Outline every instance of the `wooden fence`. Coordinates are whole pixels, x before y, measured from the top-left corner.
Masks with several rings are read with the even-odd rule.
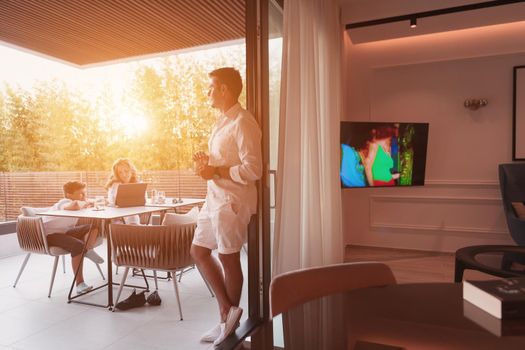
[[[62,185],[68,181],[79,181],[87,183],[87,197],[93,197],[97,195],[107,195],[103,187],[108,178],[108,172],[103,171],[79,172],[0,172],[0,221],[7,221],[16,220],[22,206],[44,207],[54,205],[63,195]],[[168,171],[144,171],[138,174],[143,182],[148,182],[148,190],[155,189],[165,191],[167,197],[183,197],[204,198],[206,194],[206,182],[194,174],[192,170],[170,170]]]

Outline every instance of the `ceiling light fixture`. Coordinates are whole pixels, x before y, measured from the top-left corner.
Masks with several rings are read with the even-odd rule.
[[[391,17],[377,19],[360,22],[346,24],[346,30],[351,29],[370,26],[404,21],[409,20],[412,28],[414,27],[413,23],[417,25],[416,20],[423,18],[437,16],[454,13],[488,8],[525,2],[525,0],[493,0],[479,3],[473,3],[465,5],[446,8],[403,15]]]
[[[411,18],[410,21],[410,28],[416,28],[417,26],[417,18],[413,17],[415,18]]]

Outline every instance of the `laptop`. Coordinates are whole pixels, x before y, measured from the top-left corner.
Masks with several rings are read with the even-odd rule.
[[[147,185],[147,183],[130,183],[126,184],[119,184],[117,190],[115,202],[115,207],[125,207],[144,206],[146,201],[145,200],[145,196]]]

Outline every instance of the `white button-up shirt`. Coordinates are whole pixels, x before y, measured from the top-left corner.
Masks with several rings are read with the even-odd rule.
[[[207,204],[209,209],[216,210],[226,203],[234,203],[247,208],[250,214],[255,214],[257,207],[257,193],[255,182],[262,176],[261,130],[254,117],[237,103],[219,118],[214,126],[208,143],[209,151],[209,165],[216,167],[230,167],[229,173],[232,180],[226,179],[216,179],[208,180],[207,185],[208,192],[207,197]]]
[[[69,230],[73,228],[77,225],[78,219],[79,218],[47,216],[44,216],[43,219],[44,230],[46,235],[53,233],[64,233]],[[64,208],[74,202],[70,199],[63,198],[52,206],[49,210],[64,210]],[[82,205],[86,203],[82,201],[78,201]]]

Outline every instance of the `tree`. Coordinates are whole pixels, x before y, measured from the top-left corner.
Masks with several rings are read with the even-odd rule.
[[[5,102],[7,117],[7,121],[6,140],[9,146],[9,157],[7,165],[7,169],[11,171],[16,170],[22,170],[41,169],[44,165],[44,160],[42,156],[43,141],[41,133],[43,127],[40,115],[31,110],[32,96],[28,93],[22,90],[15,90],[8,86],[6,89],[6,97]]]
[[[238,45],[170,56],[151,61],[134,63],[135,68],[133,82],[118,94],[108,85],[102,86],[95,99],[88,99],[86,91],[73,90],[63,81],[46,81],[37,83],[30,90],[16,89],[6,86],[0,92],[0,144],[2,151],[0,158],[0,171],[54,171],[77,170],[108,170],[115,159],[122,157],[130,158],[141,170],[166,170],[192,167],[192,154],[198,150],[207,151],[207,142],[218,113],[210,108],[207,95],[209,81],[207,73],[220,66],[235,66],[242,74],[245,70],[245,45]],[[142,116],[147,119],[148,127],[136,134],[127,134],[124,123],[133,123],[123,117],[127,114]],[[245,88],[240,100],[245,101]]]
[[[3,93],[0,93],[0,149],[2,150],[0,153],[0,172],[8,171],[8,164],[10,157],[10,149],[8,141],[8,128],[9,124],[4,95]]]

